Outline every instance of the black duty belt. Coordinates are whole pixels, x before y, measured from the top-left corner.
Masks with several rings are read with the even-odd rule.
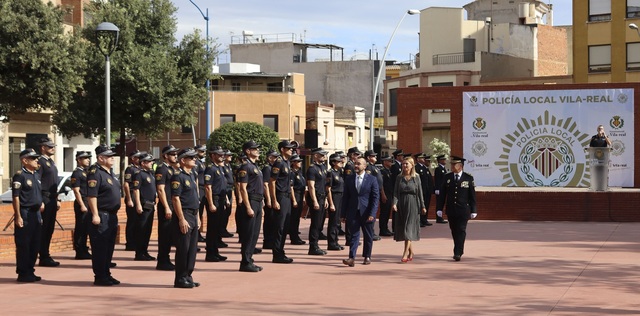
[[[263,195],[255,194],[248,194],[249,200],[260,202],[262,202],[264,198],[264,196]]]
[[[282,197],[286,197],[286,198],[290,197],[290,192],[277,192],[276,195],[280,197],[280,196]]]
[[[199,214],[198,213],[198,209],[187,208],[183,208],[183,213],[187,213],[193,215]]]
[[[334,190],[330,191],[333,192],[331,193],[335,195],[336,194],[343,194],[343,192],[341,191],[332,191]]]

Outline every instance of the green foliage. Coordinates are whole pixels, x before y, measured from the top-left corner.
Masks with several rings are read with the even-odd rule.
[[[429,143],[429,147],[431,154],[432,152],[432,166],[430,167],[435,167],[437,166],[437,162],[435,158],[436,156],[440,155],[444,155],[449,156],[450,154],[450,149],[449,145],[445,142],[438,139],[439,138],[435,138]]]
[[[269,148],[277,149],[277,145],[280,140],[278,134],[271,129],[253,122],[231,122],[223,125],[210,134],[208,146],[210,148],[214,145],[218,145],[235,153],[242,153],[242,145],[248,141],[253,140],[262,146],[261,149],[261,160],[264,161],[264,155]]]
[[[10,1],[0,1],[0,58],[0,115],[9,120],[11,114],[24,113],[28,111],[40,111],[45,109],[64,110],[73,100],[73,95],[78,92],[83,83],[86,60],[84,54],[87,44],[74,34],[66,34],[63,25],[63,10],[49,2],[45,4],[40,0],[12,0]]]

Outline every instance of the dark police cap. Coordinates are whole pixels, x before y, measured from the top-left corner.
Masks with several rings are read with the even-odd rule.
[[[465,163],[463,162],[467,160],[461,157],[455,156],[451,156],[450,163],[454,164],[457,163]]]
[[[414,158],[425,158],[428,156],[425,153],[421,152],[416,154],[415,153]]]
[[[95,148],[96,155],[101,156],[113,156],[117,154],[110,149],[110,148],[103,144],[101,144]]]
[[[381,157],[381,161],[392,161],[393,159],[393,157],[388,155],[384,155]]]
[[[32,148],[26,148],[26,149],[20,152],[20,158],[21,158],[36,157],[34,158],[40,157],[40,154],[36,153],[34,149]]]
[[[76,154],[76,159],[84,158],[88,158],[92,157],[92,156],[91,152],[87,151],[78,151]]]
[[[140,158],[140,160],[141,162],[152,161],[154,160],[153,156],[150,154],[147,153],[143,154]]]
[[[220,146],[213,146],[209,151],[209,153],[220,155],[225,155],[226,153],[224,149]]]
[[[197,152],[194,149],[190,148],[183,148],[185,149],[181,149],[178,153],[178,157],[179,159],[189,157],[193,157],[197,156]]]
[[[227,156],[230,156],[234,154],[228,149],[227,149],[224,154]]]
[[[269,149],[266,154],[267,157],[277,157],[281,155],[277,152],[277,151],[273,149]]]
[[[292,162],[299,162],[303,160],[299,155],[295,155],[295,154],[291,156],[289,160]]]
[[[437,160],[444,160],[446,159],[446,155],[439,155],[435,158],[437,158]]]
[[[136,149],[137,150],[135,150],[131,152],[130,152],[128,156],[131,157],[139,157],[140,151]]]
[[[346,158],[346,154],[342,151],[336,151],[335,154],[339,155],[339,156],[344,158],[345,156]]]
[[[195,146],[194,149],[198,151],[205,152],[207,151],[207,146],[204,144],[199,144]]]
[[[330,162],[334,162],[335,161],[339,162],[343,161],[343,157],[336,153],[332,154],[329,157]]]
[[[56,146],[51,139],[47,137],[44,137],[39,140],[39,145],[41,146],[54,147]]]
[[[412,153],[402,153],[401,155],[406,158],[407,157],[411,157],[412,155]]]
[[[326,155],[329,153],[321,147],[317,147],[319,148],[315,148],[311,150],[312,154],[315,154]]]
[[[347,153],[348,155],[355,154],[362,155],[362,152],[356,147],[353,147],[349,148]]]
[[[172,152],[177,152],[180,150],[172,145],[168,145],[164,147],[163,146],[162,152],[163,156],[165,154],[174,153]]]
[[[261,146],[254,141],[252,140],[243,144],[242,149],[244,151],[248,149],[253,149],[258,148]]]
[[[278,143],[278,150],[282,149],[283,148],[297,148],[297,146],[293,143],[288,140],[283,140]]]
[[[377,156],[377,153],[373,150],[367,150],[364,154],[365,157],[373,156]]]
[[[393,157],[394,156],[402,155],[403,154],[403,150],[402,149],[398,149],[393,152],[392,153]]]

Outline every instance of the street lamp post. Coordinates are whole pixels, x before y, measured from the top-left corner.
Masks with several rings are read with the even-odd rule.
[[[377,74],[375,87],[373,91],[373,97],[371,110],[370,127],[370,134],[369,149],[374,151],[374,124],[375,110],[376,98],[378,95],[378,90],[384,68],[386,68],[384,64],[390,45],[394,37],[397,30],[404,19],[408,15],[413,15],[420,14],[420,10],[407,10],[404,14],[396,26],[385,48],[382,59],[381,58],[379,69]]]
[[[119,38],[119,28],[112,23],[108,22],[102,22],[96,27],[97,45],[100,51],[105,57],[105,134],[106,144],[110,149],[111,143],[111,123],[110,100],[110,56],[115,50],[117,46]]]
[[[205,108],[206,112],[206,139],[208,139],[213,127],[212,124],[211,117],[210,94],[210,85],[209,74],[208,72],[206,83],[207,95],[207,99]],[[206,22],[206,51],[209,55],[209,22],[208,7],[206,10],[206,14],[191,0],[189,0],[199,11]]]

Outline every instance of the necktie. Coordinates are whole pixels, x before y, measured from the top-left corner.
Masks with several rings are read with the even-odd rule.
[[[457,174],[455,174],[455,182],[457,183],[459,180],[459,175]]]
[[[357,176],[356,179],[356,188],[358,192],[360,191],[362,180],[361,176]]]

